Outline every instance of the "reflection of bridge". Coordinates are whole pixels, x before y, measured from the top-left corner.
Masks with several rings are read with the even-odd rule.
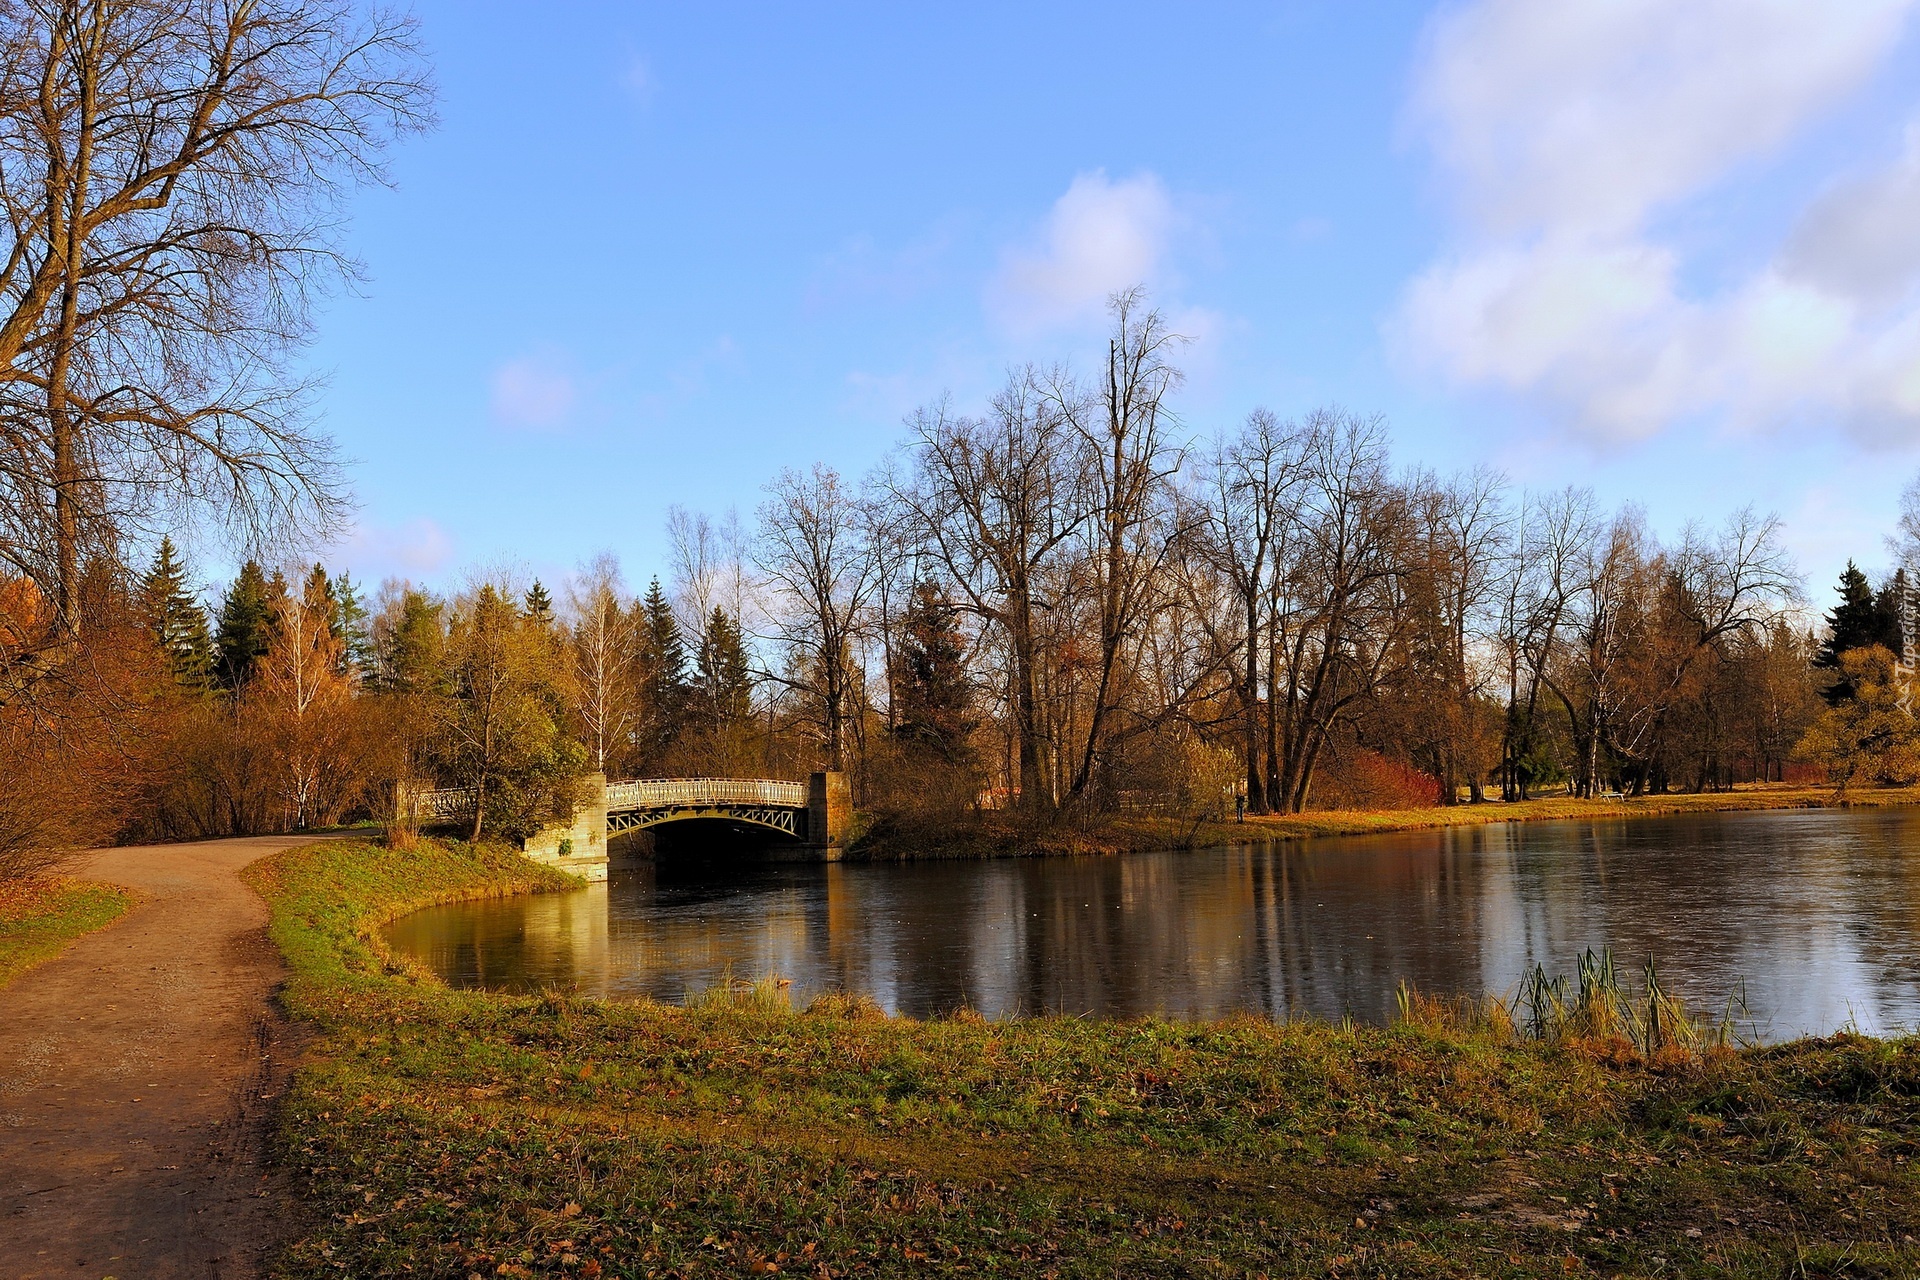
[[[848,835],[851,819],[851,798],[844,773],[813,773],[807,783],[762,779],[706,778],[656,779],[606,783],[602,774],[587,774],[581,781],[571,822],[546,827],[523,843],[528,856],[577,870],[591,879],[605,879],[608,838],[680,821],[715,820],[740,824],[782,837],[819,859],[837,860]],[[416,792],[413,812],[426,824],[449,824],[472,817],[476,797],[471,788]]]

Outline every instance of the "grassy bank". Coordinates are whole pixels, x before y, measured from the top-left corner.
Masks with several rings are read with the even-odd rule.
[[[126,890],[109,885],[61,880],[38,880],[0,885],[0,986],[4,986],[23,972],[58,955],[77,938],[112,923],[132,905],[136,897]]]
[[[1376,811],[1328,810],[1295,815],[1251,816],[1242,822],[1126,814],[1108,817],[1089,827],[1035,827],[997,813],[939,828],[913,828],[897,823],[878,823],[853,847],[854,856],[877,860],[1123,853],[1262,841],[1385,833],[1517,821],[1586,820],[1695,813],[1825,807],[1890,807],[1920,805],[1920,787],[1855,790],[1840,802],[1830,787],[1781,784],[1746,784],[1727,791],[1696,794],[1680,793],[1609,800],[1550,797],[1512,803],[1497,802]]]
[[[282,1277],[863,1275],[1170,1276],[1893,1276],[1920,1273],[1920,1043],[1842,1037],[1754,1052],[1640,1058],[1615,1039],[1533,1045],[1426,1010],[1418,1026],[1361,1030],[1318,1024],[885,1019],[860,1000],[826,999],[804,1014],[785,1010],[773,986],[718,996],[690,1009],[452,992],[388,962],[366,938],[370,923],[427,900],[552,886],[554,876],[510,856],[436,846],[411,853],[327,844],[291,850],[251,869],[293,970],[287,1003],[321,1033],[283,1113],[283,1155],[302,1179],[318,1225],[277,1263]]]

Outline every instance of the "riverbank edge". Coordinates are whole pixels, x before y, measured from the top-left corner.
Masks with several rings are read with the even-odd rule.
[[[13,888],[12,892],[0,898],[0,988],[8,985],[32,969],[53,960],[81,938],[115,923],[139,902],[140,894],[120,886],[78,879],[58,878]]]
[[[1920,1181],[1903,1154],[1920,1134],[1920,1045],[1843,1036],[1652,1069],[1609,1050],[1494,1043],[1448,1024],[1378,1029],[1240,1019],[1214,1024],[1066,1019],[888,1019],[855,999],[789,1012],[766,987],[690,1007],[454,991],[383,956],[380,924],[432,903],[571,887],[513,852],[434,844],[408,852],[332,842],[276,853],[242,873],[271,909],[270,934],[288,960],[287,1009],[318,1031],[279,1117],[278,1153],[302,1186],[309,1231],[273,1263],[281,1280],[423,1268],[435,1274],[627,1276],[762,1273],[923,1275],[966,1267],[1015,1273],[1184,1275],[1207,1256],[1273,1276],[1338,1274],[1359,1264],[1434,1276],[1632,1274],[1677,1264],[1676,1274],[1770,1274],[1828,1257],[1899,1274],[1920,1261]],[[1781,1213],[1796,1226],[1790,1249],[1768,1219]]]
[[[1010,815],[991,814],[945,826],[913,826],[883,818],[873,823],[847,851],[849,861],[961,860],[1012,857],[1110,855],[1415,831],[1514,822],[1615,820],[1706,813],[1835,808],[1887,808],[1920,806],[1920,786],[1856,791],[1838,798],[1831,788],[1776,784],[1750,784],[1726,792],[1682,793],[1617,799],[1537,798],[1532,800],[1379,811],[1330,810],[1294,815],[1251,815],[1241,822],[1145,815],[1116,815],[1089,829],[1020,823]]]
[[[294,1016],[325,1022],[315,1001],[329,982],[397,979],[412,985],[446,989],[439,979],[387,949],[379,930],[402,916],[433,906],[548,892],[565,892],[587,887],[584,879],[531,860],[510,846],[418,837],[399,849],[375,840],[307,845],[260,859],[243,869],[240,877],[269,905],[269,937],[287,961],[290,975],[281,999]],[[296,865],[323,860],[334,877],[337,899],[331,903],[308,902],[297,914],[284,910],[287,899],[286,872]]]

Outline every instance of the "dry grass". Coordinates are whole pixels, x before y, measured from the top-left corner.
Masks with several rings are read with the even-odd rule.
[[[1620,799],[1539,798],[1515,803],[1494,802],[1402,810],[1362,811],[1325,810],[1296,815],[1251,816],[1244,822],[1181,823],[1150,819],[1119,819],[1101,833],[1101,850],[1119,852],[1169,847],[1167,840],[1176,839],[1181,847],[1264,840],[1285,840],[1386,833],[1505,822],[1592,820],[1719,812],[1840,807],[1892,807],[1920,805],[1920,786],[1851,792],[1841,800],[1830,787],[1789,784],[1745,784],[1725,792],[1681,793]]]

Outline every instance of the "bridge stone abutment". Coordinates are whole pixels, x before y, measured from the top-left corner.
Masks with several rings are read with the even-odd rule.
[[[844,772],[833,771],[811,773],[808,785],[806,850],[823,860],[840,860],[851,837],[853,811],[849,779]]]
[[[571,872],[589,881],[604,881],[608,876],[608,854],[607,845],[609,821],[607,782],[604,774],[595,772],[584,775],[577,785],[575,806],[569,823],[546,826],[523,842],[522,851],[527,857]]]

